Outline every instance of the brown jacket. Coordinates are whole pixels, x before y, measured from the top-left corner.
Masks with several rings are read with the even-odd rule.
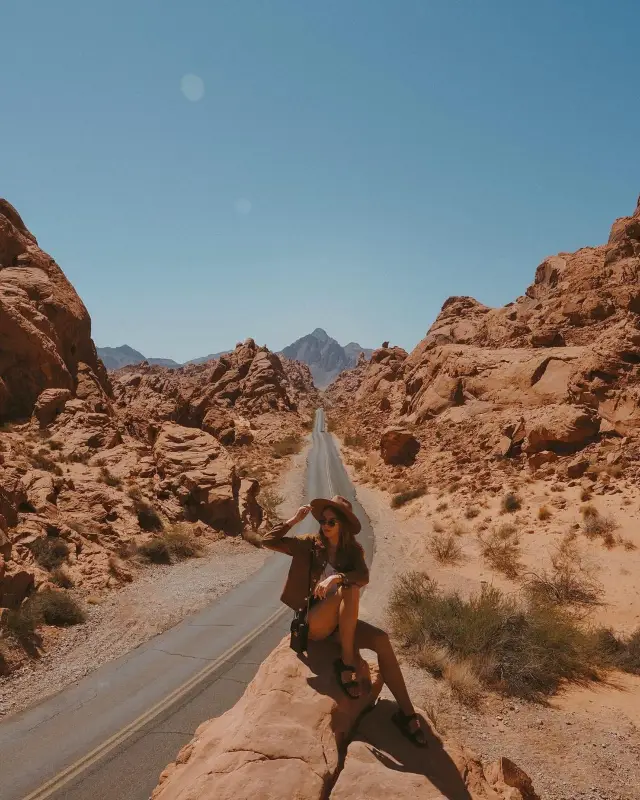
[[[279,523],[263,536],[261,542],[263,547],[293,556],[292,562],[281,600],[292,609],[299,610],[304,606],[311,589],[319,580],[327,563],[327,552],[319,534],[309,534],[293,537],[285,537],[291,528],[285,523]],[[369,573],[362,548],[358,543],[354,541],[353,546],[340,563],[333,566],[343,575],[343,585],[365,586],[369,580]],[[312,558],[311,567],[311,582],[309,583],[310,558]]]

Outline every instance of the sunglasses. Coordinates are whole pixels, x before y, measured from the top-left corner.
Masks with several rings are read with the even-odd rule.
[[[320,520],[320,524],[323,526],[328,526],[326,527],[333,528],[338,522],[339,521],[335,518],[325,519],[324,518]]]

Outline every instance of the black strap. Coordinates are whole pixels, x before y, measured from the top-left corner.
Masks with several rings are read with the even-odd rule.
[[[312,578],[313,556],[314,551],[313,544],[310,551],[309,560],[309,570],[308,587],[308,591],[306,611],[307,617],[309,612],[311,599],[311,582]]]

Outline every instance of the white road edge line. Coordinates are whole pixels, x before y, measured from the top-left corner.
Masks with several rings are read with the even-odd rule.
[[[287,608],[280,608],[263,622],[247,634],[243,638],[217,658],[133,721],[103,742],[87,754],[43,784],[37,789],[22,799],[25,800],[45,800],[65,786],[88,767],[106,755],[178,700],[183,697],[205,678],[221,666],[226,661],[251,642],[286,612]]]

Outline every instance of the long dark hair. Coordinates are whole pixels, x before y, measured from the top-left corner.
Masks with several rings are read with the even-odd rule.
[[[336,560],[339,566],[348,561],[349,551],[358,546],[347,519],[343,512],[339,509],[332,505],[327,505],[322,511],[322,515],[328,508],[332,511],[340,523],[340,537],[336,551]],[[322,525],[320,525],[319,536],[324,548],[328,550],[329,542],[323,531]]]

